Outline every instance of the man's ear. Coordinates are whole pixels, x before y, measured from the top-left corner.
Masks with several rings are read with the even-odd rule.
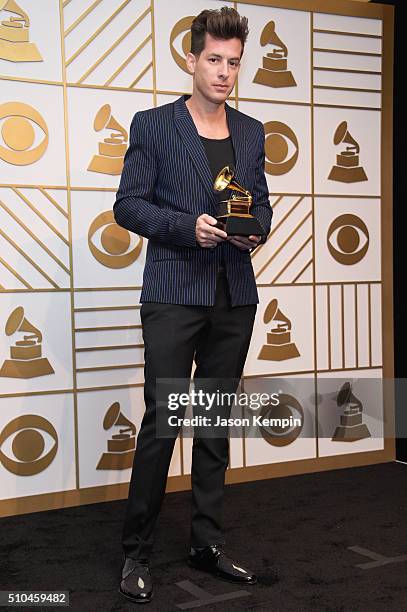
[[[196,59],[195,55],[190,52],[188,52],[186,56],[186,63],[188,71],[192,74],[194,74],[195,70]]]

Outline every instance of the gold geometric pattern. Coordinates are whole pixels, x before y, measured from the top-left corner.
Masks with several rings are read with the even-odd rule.
[[[274,213],[272,227],[266,243],[257,248],[252,254],[252,261],[257,284],[270,284],[289,283],[293,284],[308,282],[312,282],[312,218],[311,199],[304,196],[279,196],[271,200]]]
[[[2,218],[2,223],[0,229],[0,239],[7,248],[3,250],[0,259],[0,278],[4,278],[1,269],[5,269],[10,273],[5,277],[9,280],[2,283],[4,289],[12,289],[24,287],[28,289],[49,288],[58,289],[69,286],[70,278],[69,261],[68,216],[67,212],[59,202],[45,188],[31,189],[24,189],[17,187],[11,187],[7,193],[4,189],[0,198],[0,214]],[[54,216],[58,221],[59,229],[49,218],[53,212],[49,209],[54,209]],[[33,254],[37,255],[35,260]]]
[[[66,54],[65,65],[67,69],[67,78],[70,83],[81,84],[90,82],[89,77],[100,67],[105,67],[103,79],[96,84],[106,87],[112,85],[117,77],[121,74],[152,39],[151,27],[148,35],[139,40],[140,36],[136,27],[151,15],[151,6],[147,7],[144,11],[140,11],[140,7],[132,0],[125,0],[114,11],[110,10],[108,15],[99,26],[89,35],[94,20],[96,21],[95,13],[102,0],[95,0],[88,8],[78,15],[64,32],[64,36],[66,43]],[[131,2],[132,12],[132,21],[127,27],[123,27],[120,34],[109,34],[109,27],[114,21]],[[151,58],[137,74],[133,74],[126,87],[130,89],[135,88],[137,84],[148,71],[152,70],[153,62]],[[70,36],[85,22],[90,26],[84,40],[80,37],[70,46]],[[131,50],[124,59],[117,59],[113,52],[120,47],[121,43],[127,44]],[[92,46],[93,41],[98,42],[102,40],[109,39],[109,46],[101,53],[95,50],[96,45]],[[86,51],[86,67],[84,70],[82,58]],[[77,72],[76,65],[80,66],[80,73]],[[65,8],[68,3],[64,3]]]

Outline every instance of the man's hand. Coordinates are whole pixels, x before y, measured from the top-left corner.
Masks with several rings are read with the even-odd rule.
[[[228,241],[239,248],[241,250],[246,250],[250,249],[254,247],[259,243],[261,239],[261,235],[251,235],[247,237],[245,236],[228,236]]]
[[[207,214],[203,214],[198,217],[196,225],[196,239],[201,247],[210,248],[216,247],[218,243],[222,242],[228,238],[226,232],[213,226],[217,225],[217,220],[213,217]]]

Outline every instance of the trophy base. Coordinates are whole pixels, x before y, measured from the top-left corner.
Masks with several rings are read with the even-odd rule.
[[[252,82],[259,84],[276,88],[291,87],[296,86],[296,82],[291,72],[289,71],[274,71],[262,68],[259,68]]]
[[[40,358],[25,361],[21,360],[5,360],[0,371],[0,377],[19,378],[26,379],[51,374],[55,373],[47,358]]]
[[[264,235],[265,233],[259,221],[254,217],[250,215],[248,216],[235,216],[231,215],[226,217],[217,217],[218,223],[216,227],[224,230],[227,234],[232,236],[235,235],[245,236],[256,235]]]
[[[133,465],[134,455],[135,451],[134,450],[124,453],[103,453],[103,454],[96,468],[98,470],[118,470],[131,468]]]
[[[95,155],[92,159],[87,169],[88,171],[112,175],[120,175],[122,171],[124,162],[122,157],[112,158],[114,157],[104,157],[99,155]]]
[[[283,361],[289,359],[295,358],[301,356],[294,342],[286,345],[263,345],[263,346],[258,356],[258,359],[274,361]]]
[[[337,427],[331,441],[352,442],[370,437],[371,435],[366,425],[365,424],[361,424],[356,426],[339,426]]]
[[[368,180],[367,176],[362,166],[356,167],[351,167],[333,166],[329,175],[327,179],[339,182],[350,183],[366,181]]]
[[[11,42],[0,38],[0,59],[16,62],[41,62],[43,59],[34,43],[24,42]]]

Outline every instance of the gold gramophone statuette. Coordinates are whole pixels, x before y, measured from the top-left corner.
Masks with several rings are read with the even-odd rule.
[[[266,324],[272,322],[273,326],[270,332],[267,333],[267,344],[263,345],[257,358],[263,360],[281,361],[298,357],[300,356],[297,346],[291,339],[291,321],[283,314],[279,308],[277,299],[273,299],[268,305],[265,311],[263,319]]]
[[[336,130],[334,135],[333,142],[337,146],[343,143],[347,145],[346,149],[337,154],[337,164],[333,166],[328,177],[329,180],[337,181],[347,183],[361,182],[368,180],[367,176],[362,166],[359,165],[359,156],[360,148],[358,142],[353,138],[348,130],[347,122],[343,121],[339,125]]]
[[[275,21],[270,21],[264,28],[261,35],[260,42],[261,46],[271,45],[273,49],[263,57],[263,63],[262,67],[258,69],[252,82],[259,84],[277,88],[296,86],[296,82],[291,72],[287,67],[287,63],[288,51],[287,47],[279,37],[275,30]]]
[[[94,155],[87,169],[88,171],[102,173],[112,175],[120,175],[123,169],[124,157],[127,147],[128,134],[124,127],[112,116],[110,104],[105,104],[99,110],[96,115],[94,122],[94,129],[97,133],[104,129],[115,130],[110,133],[110,138],[106,137],[103,141],[98,144],[99,153]]]
[[[351,383],[346,382],[339,391],[336,400],[338,407],[342,408],[343,413],[340,417],[340,424],[336,428],[333,436],[332,441],[350,442],[367,438],[371,436],[367,426],[362,420],[362,412],[363,408],[362,403],[353,393]]]
[[[46,357],[42,357],[42,333],[25,318],[23,306],[16,307],[8,318],[5,328],[6,335],[10,336],[18,332],[29,332],[24,334],[22,340],[17,340],[14,345],[10,345],[10,359],[5,360],[0,370],[0,377],[22,378],[26,379],[54,373],[54,370]]]
[[[98,463],[96,470],[125,469],[132,467],[134,456],[136,440],[136,426],[121,412],[120,402],[114,402],[109,408],[104,417],[103,426],[106,431],[114,427],[119,427],[119,433],[113,433],[107,444],[108,450],[103,454]]]
[[[264,230],[259,221],[249,212],[252,204],[252,194],[234,180],[234,173],[229,166],[225,166],[219,173],[214,182],[214,190],[221,192],[227,188],[231,190],[244,194],[240,196],[233,194],[231,198],[224,200],[219,203],[218,213],[216,217],[218,220],[218,226],[222,229],[229,235],[240,235],[244,236],[257,235],[265,235]]]
[[[0,59],[16,62],[33,62],[44,61],[35,43],[29,42],[29,32],[30,22],[29,17],[25,11],[13,0],[0,0],[0,11],[4,10],[15,14],[6,19],[0,21]]]

